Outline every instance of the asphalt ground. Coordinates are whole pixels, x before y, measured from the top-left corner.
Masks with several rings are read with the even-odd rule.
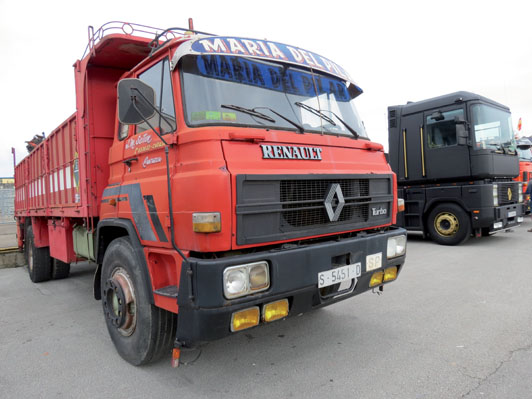
[[[204,346],[201,350],[182,354],[185,364],[176,369],[170,368],[170,356],[157,363],[142,367],[130,366],[117,354],[108,335],[99,302],[92,299],[92,274],[95,266],[87,264],[73,265],[69,279],[32,284],[24,268],[0,270],[0,397],[61,398],[152,398],[175,397],[200,398],[494,398],[532,398],[532,267],[532,221],[528,216],[524,223],[513,231],[479,239],[472,239],[459,247],[445,247],[409,235],[406,266],[397,281],[385,287],[383,295],[367,293],[319,310],[250,330]]]

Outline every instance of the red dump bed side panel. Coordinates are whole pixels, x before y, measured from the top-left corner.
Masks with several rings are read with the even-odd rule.
[[[76,127],[76,114],[74,114],[56,129],[34,150],[15,167],[15,185],[16,189],[15,208],[16,216],[71,216],[78,217],[86,214],[81,209],[86,205],[86,201],[82,201],[79,188],[79,152]]]

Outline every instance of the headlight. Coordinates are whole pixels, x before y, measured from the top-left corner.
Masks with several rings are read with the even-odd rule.
[[[523,202],[523,183],[519,183],[519,191],[518,202],[521,203]]]
[[[389,237],[387,243],[387,257],[388,259],[400,256],[405,254],[406,248],[406,239],[407,241],[406,235],[400,235],[398,236]]]
[[[498,186],[497,184],[493,184],[493,203],[496,208],[499,204],[498,199]]]
[[[232,299],[268,289],[270,285],[268,263],[264,261],[229,267],[224,270],[223,275],[224,296],[228,299]]]

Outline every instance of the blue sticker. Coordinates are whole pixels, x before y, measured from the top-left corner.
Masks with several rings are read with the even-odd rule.
[[[308,97],[313,97],[317,94],[333,94],[337,101],[346,102],[351,98],[344,81],[293,69],[286,69],[281,66],[277,66],[271,63],[267,64],[241,57],[213,55],[198,55],[196,62],[198,72],[202,75],[214,78],[268,89]]]

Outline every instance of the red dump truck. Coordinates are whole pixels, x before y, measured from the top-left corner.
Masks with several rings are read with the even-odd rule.
[[[174,366],[178,366],[180,350],[348,298],[394,281],[404,265],[406,245],[405,229],[394,227],[397,212],[396,179],[386,161],[382,146],[369,140],[353,100],[362,92],[341,67],[326,58],[299,48],[265,40],[217,36],[186,29],[161,30],[127,23],[109,23],[95,31],[89,27],[89,42],[85,55],[75,63],[76,111],[15,167],[18,246],[26,252],[30,278],[35,283],[69,276],[70,264],[84,259],[95,263],[94,296],[102,301],[104,317],[112,340],[121,356],[134,365],[144,364],[171,352]]]

